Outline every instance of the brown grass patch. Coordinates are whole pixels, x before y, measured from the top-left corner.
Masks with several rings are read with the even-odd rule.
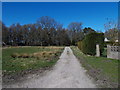
[[[56,49],[62,49],[64,47],[54,47],[56,46],[52,47],[54,46],[50,46],[48,47],[43,47],[45,48],[54,49],[58,50]]]
[[[47,58],[49,58],[55,55],[56,57],[57,54],[56,53],[58,52],[54,51],[42,51],[44,52],[40,52],[34,53],[33,52],[32,57],[34,57],[38,59],[43,58],[45,58],[45,60],[50,60]]]
[[[61,53],[57,51],[57,50],[55,51],[49,51],[37,52],[32,54],[24,53],[21,54],[15,53],[12,54],[11,57],[16,58],[37,58],[38,59],[45,58],[45,60],[49,60],[47,59],[53,56],[58,56],[57,52],[58,53]]]
[[[26,53],[21,54],[15,53],[14,52],[11,56],[11,57],[16,58],[28,58],[32,56]]]
[[[29,54],[25,53],[24,53],[19,56],[22,58],[27,58],[31,57]]]
[[[20,56],[18,53],[13,53],[11,56],[11,57],[16,58]]]

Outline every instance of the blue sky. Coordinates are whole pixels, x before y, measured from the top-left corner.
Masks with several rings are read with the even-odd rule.
[[[20,23],[21,25],[26,24],[35,23],[38,18],[42,16],[49,16],[53,18],[57,21],[64,25],[62,26],[66,28],[67,28],[68,24],[72,22],[82,22],[83,24],[83,28],[86,27],[90,27],[96,30],[99,30],[104,31],[104,25],[106,22],[106,18],[110,18],[114,20],[117,20],[118,14],[118,3],[116,2],[80,2],[56,2],[58,3],[50,2],[3,2],[2,5],[2,20],[6,26],[9,26],[14,23]]]

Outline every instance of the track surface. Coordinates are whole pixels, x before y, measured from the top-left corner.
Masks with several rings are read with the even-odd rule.
[[[96,86],[90,78],[86,73],[86,72],[77,59],[70,48],[71,47],[65,47],[65,48],[60,58],[56,64],[53,68],[52,70],[44,72],[42,75],[34,76],[33,77],[29,76],[28,77],[31,77],[29,79],[27,78],[23,82],[19,82],[14,84],[9,85],[5,85],[5,87],[10,88],[96,88]]]

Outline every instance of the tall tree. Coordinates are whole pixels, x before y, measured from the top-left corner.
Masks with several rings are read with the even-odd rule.
[[[0,21],[0,47],[2,44],[2,21]]]
[[[1,29],[0,31],[2,31],[2,39],[3,43],[8,44],[9,42],[9,33],[8,28],[5,26],[6,25],[1,22],[2,28],[1,26],[2,30]]]
[[[6,27],[4,24],[2,25],[3,29],[3,40],[6,44],[11,45],[33,45],[31,46],[36,45],[44,46],[55,45],[68,45],[72,44],[70,45],[75,45],[76,42],[82,39],[83,39],[84,35],[82,29],[82,23],[74,22],[69,24],[68,29],[65,29],[61,26],[63,25],[59,23],[52,18],[48,16],[44,16],[40,18],[39,18],[35,24],[31,24],[21,25],[19,23],[11,25],[10,27]]]
[[[105,31],[105,37],[109,39],[109,40],[114,42],[114,41],[118,39],[118,35],[119,31],[118,30],[118,26],[117,22],[114,21],[110,19],[107,19],[107,21],[104,25]]]
[[[118,40],[118,29],[117,28],[113,28],[108,30],[105,32],[105,37],[109,39],[109,40],[115,42],[113,41]]]
[[[41,27],[43,30],[45,28],[49,30],[52,28],[58,29],[62,29],[62,24],[60,24],[57,22],[52,18],[48,16],[44,16],[40,17],[37,21],[36,25]]]
[[[82,31],[82,23],[80,22],[73,22],[68,25],[68,30],[70,30],[69,35],[70,41],[71,39],[71,43],[75,45],[76,42],[83,38]]]
[[[90,34],[88,33],[96,32],[96,31],[89,27],[88,28],[86,27],[83,29],[84,35]]]

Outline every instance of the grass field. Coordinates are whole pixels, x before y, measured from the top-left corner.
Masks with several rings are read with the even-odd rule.
[[[2,54],[2,63],[3,75],[6,75],[15,74],[19,72],[32,69],[32,70],[41,68],[50,67],[55,64],[58,59],[58,58],[63,50],[63,47],[42,47],[36,46],[33,46],[29,47],[14,47],[6,48],[1,51],[3,51]]]
[[[2,47],[0,45],[0,70],[2,70]]]
[[[95,82],[96,80],[98,84],[99,82],[99,86],[102,87],[108,87],[106,88],[110,87],[112,88],[113,87],[117,87],[118,85],[118,61],[120,60],[111,59],[105,58],[107,57],[102,57],[88,56],[84,54],[76,47],[71,47],[73,51],[74,55],[75,54],[82,64],[82,65],[86,70],[87,68],[87,73],[95,79]]]

